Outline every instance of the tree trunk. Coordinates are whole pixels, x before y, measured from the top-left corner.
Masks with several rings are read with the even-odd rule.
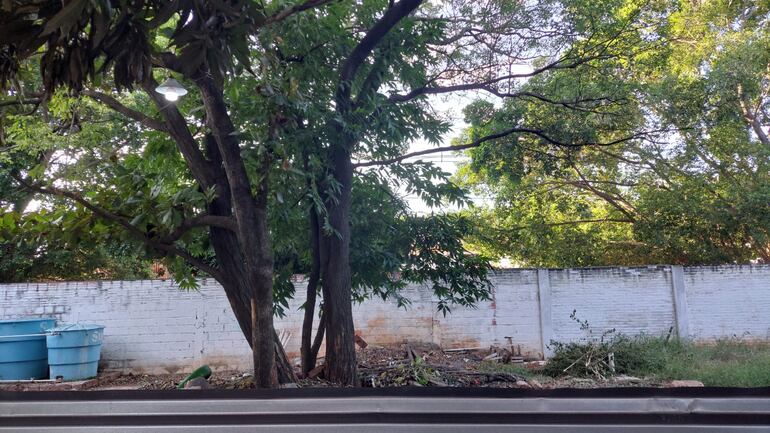
[[[312,342],[312,331],[315,312],[315,307],[317,300],[317,291],[321,276],[321,263],[319,239],[319,225],[318,216],[314,206],[312,204],[309,211],[311,250],[312,260],[311,269],[307,285],[305,307],[302,330],[301,343],[301,353],[302,371],[305,375],[315,367],[317,356],[317,349],[314,353]],[[320,322],[317,333],[323,333]]]
[[[241,284],[245,284],[248,289],[252,348],[254,355],[255,384],[260,387],[274,387],[279,384],[275,368],[275,347],[273,321],[273,260],[267,216],[268,176],[270,169],[270,155],[263,155],[260,167],[261,180],[257,187],[256,195],[252,193],[252,187],[241,153],[240,145],[224,99],[222,90],[207,71],[202,69],[193,77],[201,93],[206,115],[206,123],[213,136],[221,166],[218,171],[224,174],[229,191],[229,198],[236,224],[237,245],[243,260],[236,265],[245,271],[240,274],[246,278]]]
[[[210,242],[215,251],[217,261],[224,274],[231,277],[229,281],[219,281],[223,286],[237,321],[249,345],[252,349],[253,357],[258,357],[257,349],[253,343],[252,302],[251,291],[244,283],[249,280],[245,275],[244,261],[237,236],[234,232],[213,226],[210,230]],[[227,179],[221,171],[214,179],[218,194],[209,207],[208,212],[213,215],[232,216],[232,207]],[[277,378],[279,383],[295,383],[297,379],[276,334],[273,333],[275,346]],[[205,141],[207,155],[214,164],[221,164],[221,158],[216,141],[209,135]],[[272,285],[272,273],[268,284]]]
[[[352,315],[352,303],[351,274],[349,258],[350,233],[349,218],[353,170],[348,146],[339,145],[332,147],[331,156],[335,177],[340,185],[339,196],[335,199],[327,199],[326,204],[330,224],[337,232],[324,236],[323,240],[325,252],[322,285],[324,300],[324,314],[326,318],[326,376],[330,381],[343,385],[358,385],[356,357],[354,339],[354,325]]]
[[[261,290],[256,290],[251,299],[252,344],[253,363],[255,383],[259,388],[275,388],[279,383],[276,369],[275,356],[275,333],[272,327],[272,303],[265,303],[264,294]]]
[[[252,328],[253,330],[251,300],[248,289],[245,287],[229,282],[223,285],[224,289],[233,312],[246,341],[252,349],[253,356],[257,356],[258,350],[254,350]],[[297,378],[290,362],[281,344],[277,333],[273,332],[273,336],[275,359],[275,370],[278,381],[280,384],[297,382]],[[236,279],[243,281],[246,277]],[[238,274],[230,274],[234,276]]]
[[[326,327],[326,316],[323,312],[324,308],[321,304],[321,316],[319,322],[318,329],[314,338],[311,346],[310,351],[313,357],[313,363],[315,363],[317,359],[320,348],[324,340],[325,333]]]
[[[258,194],[257,205],[257,218],[254,225],[254,230],[258,232],[258,236],[261,240],[258,251],[253,253],[257,256],[253,260],[258,266],[255,278],[251,280],[253,293],[251,313],[255,316],[252,320],[252,349],[255,361],[254,367],[255,383],[260,387],[269,388],[276,387],[279,383],[276,368],[275,331],[273,321],[273,273],[274,267],[271,246],[267,243],[269,238],[269,230],[267,222],[266,199],[266,194]],[[267,175],[264,175],[261,188],[266,188]]]
[[[296,383],[298,379],[291,364],[288,359],[288,357],[280,341],[278,334],[274,332],[275,352],[275,363],[277,376],[279,384]]]

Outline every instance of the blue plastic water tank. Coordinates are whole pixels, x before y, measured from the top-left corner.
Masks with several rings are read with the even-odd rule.
[[[36,318],[34,319],[13,319],[0,321],[0,380],[17,380],[40,379],[46,378],[48,374],[48,368],[45,331],[55,326],[56,318]]]
[[[51,379],[60,377],[65,381],[88,379],[96,376],[103,336],[104,325],[75,324],[59,326],[50,330],[47,339],[49,369]]]

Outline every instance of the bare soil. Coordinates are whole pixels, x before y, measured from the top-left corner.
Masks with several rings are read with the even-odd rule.
[[[370,346],[358,351],[360,375],[363,387],[393,387],[406,386],[528,388],[536,389],[549,388],[584,388],[650,386],[669,386],[659,381],[641,378],[623,377],[601,380],[568,377],[556,379],[537,374],[542,365],[541,361],[523,361],[514,357],[513,362],[508,362],[504,349],[495,348],[442,351],[438,346],[427,344],[410,344],[387,348]],[[176,389],[177,385],[186,377],[186,373],[152,375],[111,372],[101,372],[97,378],[80,382],[0,384],[0,390],[11,391],[82,390],[113,390],[117,389],[156,390]],[[212,389],[249,389],[254,387],[251,372],[222,370],[214,372],[208,381]],[[300,379],[296,387],[325,387],[334,386],[320,377]]]

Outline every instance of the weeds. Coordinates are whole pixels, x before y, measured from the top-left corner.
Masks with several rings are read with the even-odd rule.
[[[489,361],[484,361],[478,364],[477,371],[484,373],[504,373],[527,378],[533,377],[535,372],[523,366],[514,364],[505,364]]]
[[[376,377],[369,378],[372,387],[401,386],[412,385],[427,386],[431,384],[442,383],[440,377],[440,373],[429,366],[420,356],[417,356],[407,364],[399,364],[394,368],[380,372]]]
[[[602,379],[617,374],[629,374],[630,369],[645,368],[652,359],[645,357],[642,349],[644,337],[629,338],[617,333],[615,329],[604,330],[601,334],[596,335],[587,321],[583,321],[578,318],[575,309],[570,316],[588,336],[584,342],[575,342],[565,343],[551,341],[554,354],[543,370],[544,374],[555,377],[567,375],[578,377],[594,377]]]
[[[672,337],[672,330],[665,336],[652,336],[648,335],[626,336],[611,330],[595,335],[586,321],[580,321],[573,312],[572,317],[588,335],[585,341],[567,343],[551,342],[555,354],[542,370],[543,374],[553,377],[571,376],[604,379],[616,375],[624,375],[663,380],[686,379],[697,380],[708,386],[728,386],[747,387],[770,386],[770,344],[749,342],[737,337],[718,340],[710,344],[697,344]]]

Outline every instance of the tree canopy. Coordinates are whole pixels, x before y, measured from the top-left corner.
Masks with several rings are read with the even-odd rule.
[[[458,176],[464,184],[495,197],[493,207],[471,211],[481,230],[471,241],[480,250],[530,266],[578,266],[665,263],[689,264],[740,263],[755,260],[770,261],[770,142],[767,137],[770,82],[768,5],[751,2],[662,2],[665,19],[657,25],[643,28],[625,57],[617,59],[628,67],[612,66],[584,74],[562,73],[527,82],[527,87],[536,92],[557,89],[568,98],[599,92],[625,102],[611,118],[593,118],[593,124],[571,112],[552,111],[544,116],[542,103],[518,101],[496,109],[482,101],[466,109],[471,133],[498,123],[508,123],[511,117],[530,116],[547,120],[558,132],[577,128],[590,138],[603,135],[610,141],[615,133],[631,135],[641,130],[663,130],[652,140],[632,140],[606,147],[563,148],[550,151],[524,143],[508,147],[491,144],[468,151],[471,160]]]

